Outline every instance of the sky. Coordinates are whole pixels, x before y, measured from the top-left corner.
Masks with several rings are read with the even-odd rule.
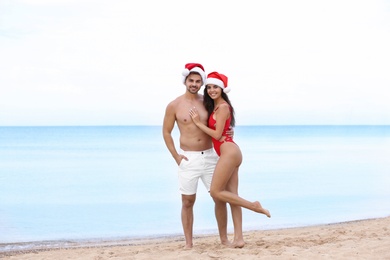
[[[229,96],[235,109],[237,125],[390,125],[390,2],[375,0],[346,0],[302,1],[208,0],[186,1],[172,0],[114,1],[92,0],[0,0],[0,126],[83,125],[161,125],[167,104],[186,91],[180,77],[185,64],[191,62],[202,63],[207,73],[217,71],[228,76],[231,89]]]

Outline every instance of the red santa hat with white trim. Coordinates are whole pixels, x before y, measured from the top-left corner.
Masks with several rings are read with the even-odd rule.
[[[206,80],[205,85],[209,84],[213,84],[219,86],[225,93],[229,93],[231,89],[232,88],[228,87],[228,77],[223,74],[221,74],[217,72],[213,72],[209,73]]]
[[[185,66],[185,68],[182,73],[183,79],[182,77],[182,81],[184,84],[187,77],[191,72],[195,72],[199,73],[202,79],[202,86],[205,82],[206,76],[204,68],[201,64],[197,63],[187,63]]]

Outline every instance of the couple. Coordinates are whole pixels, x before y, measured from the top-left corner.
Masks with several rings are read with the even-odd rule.
[[[235,121],[233,108],[226,93],[230,91],[226,76],[217,72],[212,72],[206,76],[203,66],[198,63],[187,63],[183,72],[182,80],[186,88],[185,93],[169,103],[166,108],[163,126],[163,137],[166,145],[179,167],[178,176],[182,202],[181,218],[186,242],[186,248],[193,248],[193,207],[195,202],[198,180],[201,179],[215,202],[215,211],[221,243],[229,246],[241,248],[245,245],[242,232],[242,214],[241,207],[243,207],[270,217],[269,211],[263,208],[258,201],[250,202],[238,196],[238,170],[242,160],[242,155],[240,149],[229,133],[229,128],[234,126]],[[234,228],[234,238],[231,244],[227,236],[227,208],[226,203],[230,204]],[[176,121],[180,134],[180,152],[177,151],[171,134]],[[203,84],[205,86],[204,95],[197,94]]]

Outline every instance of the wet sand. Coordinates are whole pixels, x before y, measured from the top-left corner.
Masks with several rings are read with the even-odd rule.
[[[184,240],[183,236],[134,240],[111,241],[107,242],[63,243],[56,244],[53,242],[27,249],[9,250],[5,252],[0,252],[0,258],[9,259],[114,259],[181,259],[390,259],[390,217],[364,220],[316,226],[273,230],[261,231],[263,230],[245,232],[244,237],[246,244],[244,248],[238,249],[225,247],[220,244],[218,235],[198,236],[194,237],[194,247],[189,250],[184,250]]]

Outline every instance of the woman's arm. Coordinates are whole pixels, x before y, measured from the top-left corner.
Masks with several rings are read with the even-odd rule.
[[[205,125],[200,121],[198,112],[197,112],[196,108],[191,109],[190,111],[190,115],[193,121],[196,125],[198,127],[204,132],[213,138],[217,140],[219,140],[222,136],[223,131],[226,120],[229,118],[230,114],[229,106],[225,104],[221,104],[218,109],[214,114],[216,121],[216,130],[214,130],[210,128]]]

